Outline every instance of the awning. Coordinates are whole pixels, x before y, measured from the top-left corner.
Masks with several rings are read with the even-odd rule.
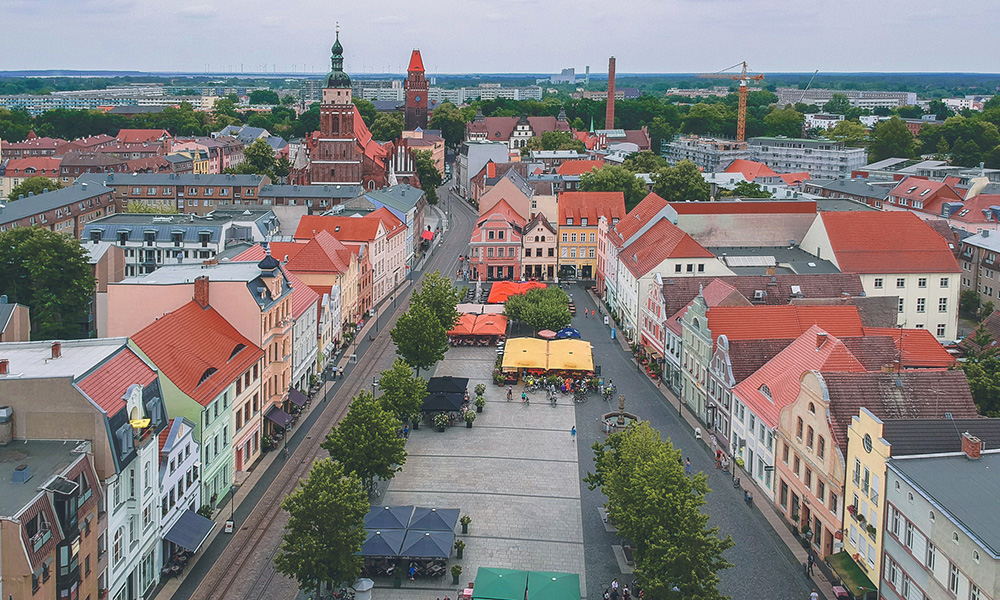
[[[372,507],[364,519],[365,528],[373,530],[406,529],[411,518],[414,508],[412,504],[405,506],[396,506]]]
[[[402,546],[406,531],[402,529],[392,529],[380,530],[366,529],[366,540],[363,544],[360,552],[361,556],[370,557],[397,557]]]
[[[308,399],[303,393],[298,390],[294,388],[290,388],[289,393],[289,400],[300,407],[304,407],[307,403]]]
[[[215,526],[214,522],[189,509],[187,509],[164,537],[169,541],[191,552],[197,552]]]
[[[453,531],[446,532],[442,531],[421,531],[408,529],[399,553],[399,557],[410,558],[449,558],[454,542],[455,535]]]
[[[264,416],[280,427],[285,428],[290,424],[292,417],[277,406],[272,406]]]
[[[433,232],[428,230],[424,230],[421,235],[421,238],[425,240],[433,240],[434,236]]]
[[[409,528],[427,531],[454,531],[455,527],[458,522],[459,514],[459,509],[444,509],[416,507],[410,520],[408,526]]]
[[[526,593],[528,573],[523,571],[499,568],[480,567],[477,572],[472,596],[474,600],[524,600]]]
[[[551,572],[533,572],[528,572],[527,581],[527,600],[576,600],[580,598],[580,579],[578,574]]]

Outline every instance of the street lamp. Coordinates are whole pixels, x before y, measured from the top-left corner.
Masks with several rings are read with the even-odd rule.
[[[372,380],[372,395],[375,396],[376,392],[376,387],[377,389],[379,385],[379,381],[377,377],[373,377]]]

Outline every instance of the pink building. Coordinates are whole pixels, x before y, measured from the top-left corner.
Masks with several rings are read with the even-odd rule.
[[[487,281],[502,280],[521,280],[521,261],[520,252],[525,221],[505,200],[501,200],[493,208],[489,214],[481,217],[470,236],[470,244],[471,248],[470,263],[473,278]]]

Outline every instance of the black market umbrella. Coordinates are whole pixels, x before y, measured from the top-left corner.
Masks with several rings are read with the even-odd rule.
[[[425,412],[444,412],[459,411],[464,401],[464,392],[460,393],[450,392],[452,393],[439,392],[428,394],[425,398],[422,410]]]
[[[408,525],[409,529],[425,531],[448,531],[453,532],[459,517],[459,509],[446,509],[428,508],[416,507]]]
[[[581,334],[577,329],[570,327],[566,327],[561,330],[557,333],[557,337],[561,339],[572,338],[581,338]]]
[[[413,505],[406,506],[373,506],[365,517],[364,522],[365,528],[371,530],[406,529],[413,513]]]
[[[362,546],[360,554],[366,557],[387,557],[394,558],[398,556],[404,540],[406,530],[398,529],[376,530],[366,529],[367,536],[366,540]]]
[[[454,532],[411,530],[407,530],[399,555],[400,558],[412,559],[449,558],[455,537]]]
[[[468,386],[468,378],[448,376],[430,377],[427,386],[428,393],[435,393],[439,392],[464,394]]]

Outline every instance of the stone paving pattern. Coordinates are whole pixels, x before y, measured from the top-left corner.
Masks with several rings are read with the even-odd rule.
[[[409,434],[407,462],[389,485],[379,503],[387,505],[411,504],[432,507],[460,508],[473,519],[467,535],[459,535],[467,544],[462,561],[452,556],[448,573],[441,579],[405,581],[401,589],[391,589],[391,579],[377,580],[376,597],[387,600],[457,598],[459,590],[474,579],[479,566],[580,573],[582,586],[586,584],[577,445],[569,433],[575,422],[575,411],[570,399],[553,408],[549,403],[539,401],[526,406],[521,403],[519,389],[513,402],[506,402],[506,390],[489,383],[496,354],[494,348],[452,348],[434,374],[469,377],[470,394],[477,383],[487,383],[487,405],[470,430],[461,424],[442,433],[425,426]],[[462,564],[461,586],[451,586],[450,565]]]

